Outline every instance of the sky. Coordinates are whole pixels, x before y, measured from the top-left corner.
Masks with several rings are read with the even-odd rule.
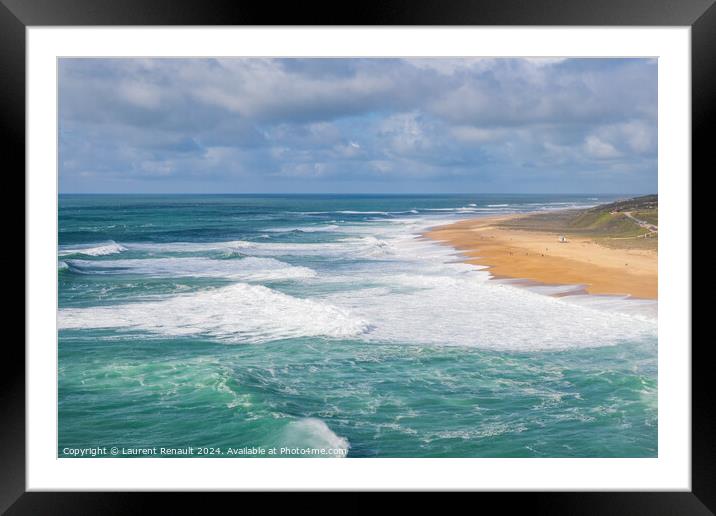
[[[657,192],[657,62],[653,59],[461,58],[358,58],[266,59],[251,58],[189,59],[108,59],[64,58],[59,61],[59,185],[61,193],[642,193]]]

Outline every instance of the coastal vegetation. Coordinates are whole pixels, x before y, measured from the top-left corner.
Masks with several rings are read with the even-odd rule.
[[[647,249],[656,250],[658,246],[658,195],[647,195],[614,202],[580,210],[562,210],[531,214],[529,216],[512,218],[502,221],[498,225],[504,228],[563,234],[569,237],[588,238],[599,244],[609,247],[629,249]]]

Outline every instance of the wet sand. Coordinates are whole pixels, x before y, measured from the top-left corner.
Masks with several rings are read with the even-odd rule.
[[[516,230],[495,226],[500,222],[519,215],[512,216],[480,218],[437,227],[426,232],[424,236],[447,244],[459,250],[466,255],[468,263],[486,265],[494,276],[524,279],[546,284],[581,284],[589,294],[629,295],[637,298],[656,299],[658,294],[658,256],[656,251],[636,249],[617,249],[605,247],[588,238],[568,237],[568,243],[559,243],[558,234],[549,232]]]

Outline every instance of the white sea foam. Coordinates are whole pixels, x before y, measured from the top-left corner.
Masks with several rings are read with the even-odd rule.
[[[526,350],[547,350],[608,345],[657,336],[656,302],[630,299],[619,296],[572,296],[557,298],[545,295],[579,290],[579,286],[563,286],[552,292],[547,286],[517,287],[505,282],[490,281],[491,275],[483,267],[457,262],[459,258],[454,250],[397,230],[383,228],[375,231],[374,242],[381,242],[389,251],[379,263],[356,264],[353,268],[354,284],[365,284],[368,279],[373,286],[328,294],[325,301],[346,309],[370,322],[373,330],[360,336],[363,340],[445,345],[460,345],[494,349]],[[343,271],[342,282],[350,283],[350,272]],[[366,242],[366,237],[344,241]]]
[[[376,258],[385,258],[392,254],[391,247],[389,243],[384,240],[371,236],[364,236],[366,237],[354,238],[350,238],[342,239],[341,242],[349,245],[352,249],[345,251],[349,256],[354,257],[368,258],[372,257]]]
[[[238,251],[244,254],[248,253],[262,256],[296,255],[314,255],[321,254],[323,250],[332,248],[331,244],[302,243],[257,242],[241,240],[234,241],[212,242],[179,242],[157,243],[143,243],[131,244],[131,248],[151,253],[193,253]]]
[[[315,226],[304,226],[284,228],[269,228],[264,231],[277,233],[296,232],[306,233],[323,232],[332,232],[340,229],[340,226],[334,224]]]
[[[333,458],[343,458],[350,447],[349,441],[345,438],[339,436],[332,431],[325,422],[320,419],[314,418],[303,418],[289,423],[283,431],[279,439],[281,447],[304,449],[311,449],[326,450],[325,454],[317,454],[313,456]]]
[[[350,258],[359,255],[368,257],[372,254],[382,254],[381,249],[385,250],[387,243],[369,234],[363,238],[357,237],[350,237],[331,242],[321,243],[257,242],[240,240],[223,242],[191,243],[182,243],[132,244],[132,249],[155,253],[187,253],[210,252],[235,252],[246,255],[266,257],[279,256],[310,256],[343,257]],[[358,236],[362,231],[358,228],[355,232]],[[369,233],[372,229],[366,228],[365,232]]]
[[[462,263],[462,256],[452,248],[418,237],[423,230],[437,224],[460,219],[455,211],[450,214],[400,218],[339,226],[346,237],[321,243],[261,242],[244,241],[199,243],[131,244],[130,248],[152,253],[238,253],[246,258],[222,260],[194,256],[139,260],[83,261],[87,267],[123,267],[143,274],[192,275],[216,275],[244,282],[301,278],[311,299],[301,299],[261,287],[242,284],[190,294],[182,294],[154,302],[60,311],[60,325],[64,328],[105,327],[138,329],[169,335],[205,335],[230,342],[261,342],[293,336],[355,338],[374,343],[395,342],[429,345],[456,345],[516,351],[551,350],[609,345],[632,340],[655,339],[657,332],[656,302],[613,296],[573,295],[557,298],[545,295],[575,291],[580,287],[515,286],[508,281],[489,281],[490,273],[483,267]],[[296,256],[291,261],[323,259],[332,265],[317,275],[312,269],[279,261],[279,256]],[[71,265],[82,260],[68,260]]]
[[[120,253],[127,250],[127,248],[113,241],[100,244],[92,244],[88,246],[84,246],[71,248],[64,247],[59,250],[58,255],[61,256],[66,256],[80,254],[91,256],[102,256]]]
[[[658,316],[658,303],[656,300],[644,299],[637,299],[626,296],[590,295],[583,294],[581,295],[574,295],[564,298],[564,301],[570,303],[603,311],[612,312],[619,314],[627,314],[649,320],[656,320]]]
[[[120,305],[61,309],[58,314],[58,329],[115,328],[146,331],[168,336],[205,336],[232,343],[256,343],[296,337],[323,337],[344,338],[355,337],[368,329],[367,322],[353,315],[348,311],[325,302],[293,297],[263,286],[238,283],[230,286],[170,297],[160,301],[140,302]]]
[[[172,257],[168,258],[155,258],[94,261],[90,260],[66,260],[69,267],[75,272],[87,274],[138,274],[154,277],[217,277],[247,281],[269,281],[312,278],[316,276],[316,272],[308,267],[291,265],[276,259],[264,257],[248,257],[232,260],[220,260],[201,257]]]
[[[383,215],[387,216],[393,213],[405,213],[403,212],[374,211],[369,210],[369,211],[343,210],[337,211],[320,211],[302,212],[302,214],[309,215],[316,215],[335,214],[358,215]]]
[[[344,210],[340,210],[342,211],[338,211],[335,213],[346,214],[353,214],[358,215],[369,214],[388,215],[392,212],[378,211],[364,211]]]
[[[428,208],[423,211],[430,212],[440,212],[450,214],[452,213],[457,214],[464,214],[479,213],[483,215],[496,214],[503,214],[506,212],[514,210],[508,205],[490,205],[487,207],[477,207],[474,203],[467,206],[454,208]]]
[[[656,336],[656,321],[579,305],[560,298],[550,297],[507,285],[489,282],[481,274],[435,276],[406,274],[392,276],[389,281],[393,289],[390,293],[369,289],[329,295],[326,301],[344,308],[369,321],[374,329],[360,338],[368,340],[443,345],[459,345],[483,348],[528,351],[611,345],[627,340],[637,340]]]

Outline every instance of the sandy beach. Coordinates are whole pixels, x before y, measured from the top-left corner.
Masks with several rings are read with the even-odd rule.
[[[588,238],[568,237],[567,243],[560,243],[557,234],[544,231],[528,231],[498,227],[498,224],[523,215],[482,218],[436,227],[423,235],[452,246],[464,253],[469,263],[489,266],[491,273],[497,277],[519,278],[546,284],[580,284],[591,294],[629,295],[637,298],[656,299],[658,294],[658,257],[656,251],[640,249],[616,249],[603,246]]]

